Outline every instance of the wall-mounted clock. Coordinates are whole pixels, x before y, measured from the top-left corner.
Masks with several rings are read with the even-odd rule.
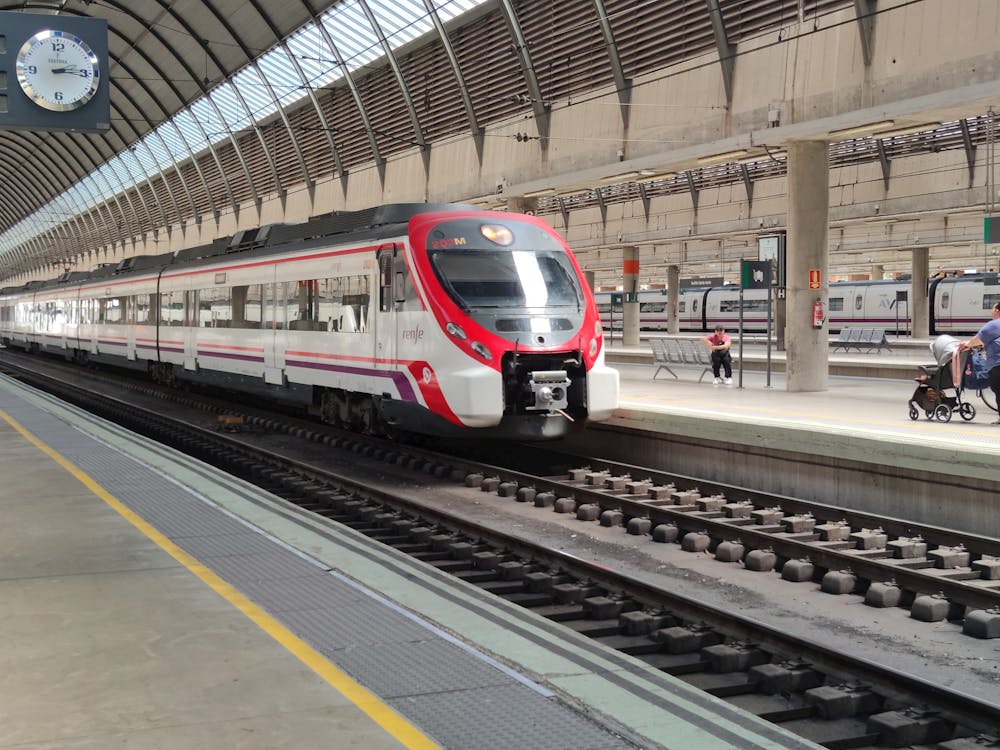
[[[33,34],[21,47],[16,59],[16,74],[20,87],[31,101],[38,106],[54,112],[66,112],[81,108],[95,96],[99,88],[101,72],[98,58],[87,43],[72,33],[57,30],[47,29]]]

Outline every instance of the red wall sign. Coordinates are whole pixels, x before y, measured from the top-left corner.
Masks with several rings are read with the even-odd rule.
[[[809,289],[820,289],[821,285],[821,273],[820,269],[809,269]]]

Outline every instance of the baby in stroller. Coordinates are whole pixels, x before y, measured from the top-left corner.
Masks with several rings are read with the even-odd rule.
[[[962,419],[969,421],[975,418],[976,410],[973,405],[962,400],[963,386],[963,375],[969,353],[959,351],[960,340],[943,334],[930,343],[930,348],[937,364],[918,366],[922,374],[915,378],[917,386],[909,401],[909,415],[912,420],[917,420],[922,410],[927,418],[944,422],[950,421],[954,412],[958,412]]]

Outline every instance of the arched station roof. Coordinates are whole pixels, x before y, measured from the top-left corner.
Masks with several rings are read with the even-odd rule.
[[[426,171],[431,147],[457,137],[473,138],[481,162],[492,124],[524,120],[523,140],[547,141],[553,112],[609,91],[616,96],[622,134],[629,138],[632,81],[671,77],[677,69],[712,68],[724,92],[723,103],[733,96],[736,48],[788,44],[790,27],[821,34],[832,22],[855,29],[864,66],[873,52],[872,24],[900,9],[932,0],[503,0],[27,0],[0,2],[0,10],[102,17],[109,23],[111,129],[102,134],[0,132],[0,278],[17,277],[92,255],[102,248],[145,240],[146,235],[233,215],[333,178],[346,188],[353,171],[374,170],[386,194],[386,162],[394,154],[422,152]],[[656,197],[688,192],[697,208],[698,191],[724,184],[739,187],[752,202],[754,182],[785,173],[781,149],[715,162],[689,159],[686,166],[576,183],[571,177],[534,178],[542,188],[532,204],[553,218],[615,203],[647,204]],[[965,150],[971,187],[976,146],[993,141],[993,118],[949,112],[907,128],[832,139],[831,165],[880,164],[887,186],[891,161],[914,154]],[[617,171],[613,163],[604,166],[608,178]]]

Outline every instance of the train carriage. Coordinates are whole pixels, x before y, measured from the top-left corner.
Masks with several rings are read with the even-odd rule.
[[[62,353],[69,358],[142,368],[157,382],[199,382],[301,403],[326,420],[364,430],[527,439],[557,439],[590,420],[606,419],[617,404],[618,372],[605,366],[602,330],[594,299],[568,246],[543,222],[533,217],[451,205],[395,204],[351,213],[333,214],[302,225],[273,225],[240,233],[207,246],[161,256],[139,256],[86,273],[64,274],[60,279],[0,290],[0,337],[6,345]]]
[[[912,331],[909,280],[880,280],[876,281],[836,282],[828,285],[827,326],[832,332],[847,326],[870,326],[902,334]],[[942,333],[975,333],[989,317],[993,304],[1000,301],[1000,274],[990,273],[931,279],[928,284],[929,334],[936,335]],[[678,302],[678,318],[680,331],[711,332],[718,323],[734,331],[738,327],[740,306],[738,286],[730,286],[681,290]],[[640,330],[667,331],[667,290],[644,290],[639,293]],[[763,332],[766,328],[766,290],[748,289],[743,292],[743,327],[747,332]],[[623,311],[619,293],[597,292],[595,296],[604,326],[609,329],[621,330]]]

